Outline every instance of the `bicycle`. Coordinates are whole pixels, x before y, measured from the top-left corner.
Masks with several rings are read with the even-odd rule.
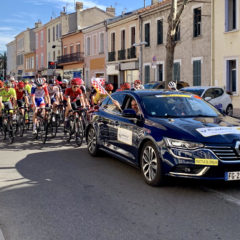
[[[29,117],[28,108],[25,106],[23,107],[18,108],[16,115],[16,127],[15,134],[19,133],[20,137],[23,137],[24,133],[27,128],[29,129]],[[23,112],[22,114],[22,110],[23,108]],[[26,125],[28,125],[27,127],[26,129]]]
[[[36,128],[37,132],[36,133],[35,139],[38,139],[40,135],[40,137],[44,145],[46,143],[48,130],[47,125],[48,125],[48,121],[46,117],[46,109],[40,108],[38,108],[37,111],[36,117],[37,119],[36,124]],[[43,110],[45,110],[45,114],[43,114]]]
[[[1,122],[3,137],[4,135],[4,140],[6,140],[8,138],[9,143],[11,144],[13,143],[15,138],[14,131],[14,126],[13,122],[12,113],[9,112],[12,110],[7,109],[3,109],[2,112],[2,124]]]

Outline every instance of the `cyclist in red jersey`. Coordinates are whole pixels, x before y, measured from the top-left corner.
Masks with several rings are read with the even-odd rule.
[[[28,94],[27,90],[24,89],[25,86],[23,82],[19,82],[16,87],[15,89],[17,98],[17,104],[19,108],[22,108],[24,105],[25,102],[26,106],[30,105],[29,104]],[[24,113],[24,109],[20,109],[22,113],[23,115]]]

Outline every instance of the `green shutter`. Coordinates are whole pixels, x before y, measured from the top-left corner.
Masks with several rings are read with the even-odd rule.
[[[195,60],[197,61],[193,61],[193,86],[201,86],[201,60]]]
[[[175,82],[179,82],[180,80],[180,63],[178,62],[176,63],[174,63],[173,70],[173,79]]]
[[[150,81],[150,67],[151,66],[147,65],[145,67],[145,83],[151,82]]]
[[[163,21],[162,20],[158,20],[157,22],[157,26],[158,30],[157,28],[158,33],[157,31],[157,38],[158,36],[157,42],[158,44],[162,44],[163,42]]]

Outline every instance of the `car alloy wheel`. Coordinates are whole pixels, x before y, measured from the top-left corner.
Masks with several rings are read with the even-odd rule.
[[[146,142],[143,147],[142,150],[140,158],[141,162],[141,170],[145,181],[150,185],[154,186],[161,185],[163,182],[163,177],[161,163],[162,165],[161,160],[158,151],[154,144],[151,142]]]
[[[93,156],[96,156],[98,151],[97,138],[95,129],[92,127],[91,126],[88,132],[87,139],[87,145],[89,153]]]

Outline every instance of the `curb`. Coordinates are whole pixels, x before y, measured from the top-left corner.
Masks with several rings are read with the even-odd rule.
[[[0,240],[5,240],[4,236],[3,235],[1,228],[0,230]]]

